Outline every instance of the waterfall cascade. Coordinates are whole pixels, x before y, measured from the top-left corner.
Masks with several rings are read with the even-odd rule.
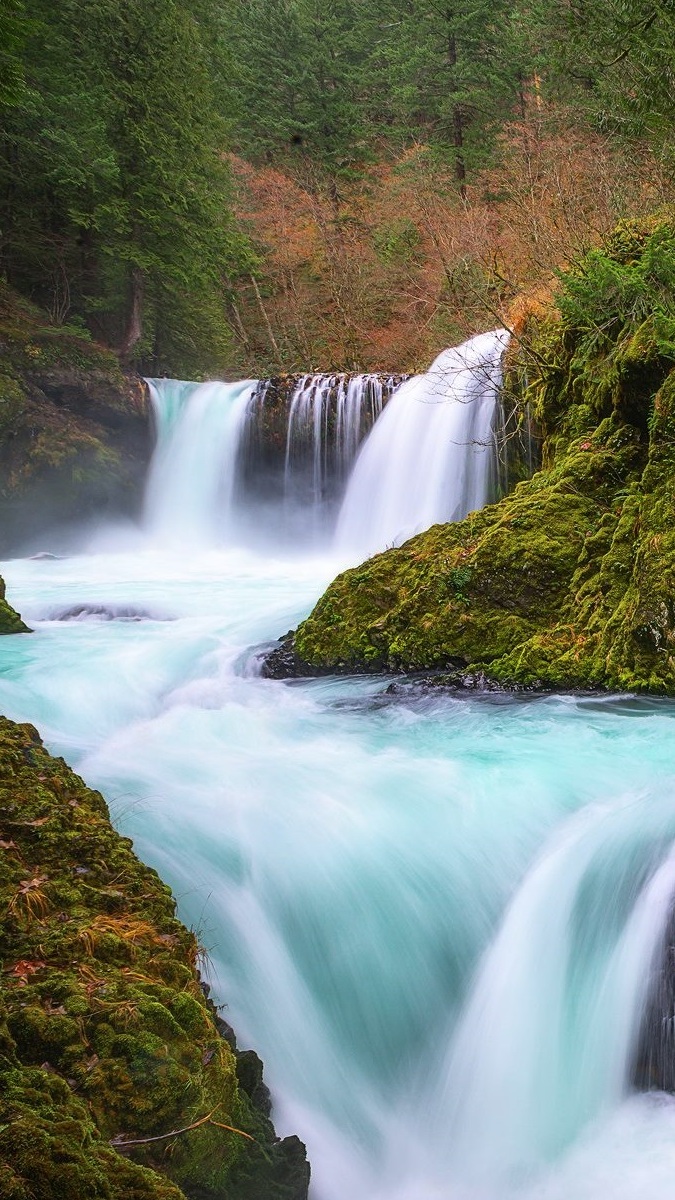
[[[151,465],[146,491],[146,526],[156,539],[165,542],[203,547],[229,541],[234,531],[234,502],[238,448],[249,402],[255,386],[254,382],[190,384],[176,381],[149,380],[157,430],[157,445]]]
[[[403,377],[373,375],[305,375],[289,385],[285,380],[193,385],[171,381],[150,381],[159,439],[148,485],[147,522],[154,535],[203,545],[259,538],[261,533],[325,547],[329,546],[341,502],[337,538],[338,553],[347,558],[363,557],[438,521],[457,519],[487,502],[496,482],[495,423],[499,410],[497,399],[506,334],[502,331],[474,338],[462,347],[444,352],[426,374],[401,382]]]
[[[338,521],[337,544],[346,553],[357,552],[361,559],[439,522],[458,520],[488,502],[497,482],[496,429],[497,397],[501,379],[501,359],[509,336],[501,330],[475,337],[462,346],[442,352],[425,375],[413,377],[400,387],[361,451],[350,480]]]

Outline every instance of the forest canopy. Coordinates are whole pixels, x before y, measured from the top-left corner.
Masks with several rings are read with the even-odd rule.
[[[476,0],[471,6],[414,0],[197,0],[4,0],[0,14],[0,270],[6,283],[47,308],[53,321],[81,328],[145,369],[200,373],[238,369],[257,372],[328,366],[410,367],[412,358],[494,317],[521,286],[529,286],[600,237],[617,218],[671,200],[675,28],[669,4],[628,0]]]

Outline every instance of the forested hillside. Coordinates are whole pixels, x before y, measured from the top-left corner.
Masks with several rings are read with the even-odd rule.
[[[669,4],[644,0],[477,1],[471,6],[413,0],[209,0],[61,0],[5,0],[0,17],[0,269],[6,284],[46,308],[55,323],[84,330],[145,370],[197,375],[356,366],[404,370],[423,364],[438,347],[500,320],[518,292],[547,287],[553,271],[593,245],[620,217],[654,210],[672,197],[672,148],[668,135],[675,105],[675,28]]]

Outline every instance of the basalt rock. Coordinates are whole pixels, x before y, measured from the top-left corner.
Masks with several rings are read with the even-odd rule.
[[[87,788],[63,761],[47,754],[34,728],[0,719],[0,902],[4,914],[0,944],[0,1194],[8,1200],[283,1200],[306,1200],[310,1170],[298,1138],[277,1139],[268,1116],[261,1068],[253,1056],[235,1056],[202,989],[196,967],[199,949],[194,935],[176,919],[171,891],[134,856],[131,842],[113,831],[102,795]]]

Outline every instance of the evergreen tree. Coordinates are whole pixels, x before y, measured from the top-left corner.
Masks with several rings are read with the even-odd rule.
[[[363,0],[337,0],[328,6],[321,0],[242,0],[230,9],[235,50],[234,83],[238,98],[237,146],[251,156],[293,164],[305,174],[308,166],[321,175],[335,194],[339,179],[364,157],[367,138],[373,131],[367,127],[367,110],[364,103],[370,56],[369,34],[370,26],[369,8]]]
[[[211,72],[216,23],[209,24],[206,0],[196,8],[177,0],[64,0],[56,7],[47,0],[30,0],[31,31],[24,53],[28,95],[6,120],[5,152],[0,167],[4,269],[10,281],[44,301],[47,297],[56,318],[79,313],[125,353],[207,365],[227,353],[225,299],[231,278],[250,262],[250,253],[231,216],[228,175],[224,160],[224,130]]]
[[[544,8],[533,2],[529,15],[538,24],[538,36],[543,53],[543,68],[553,89],[575,103],[607,132],[633,137],[646,137],[663,145],[672,143],[672,122],[675,115],[675,23],[672,4],[667,0],[606,0],[601,4],[594,0],[555,0]]]
[[[394,119],[407,139],[426,140],[438,151],[451,157],[457,184],[463,192],[468,171],[484,162],[494,145],[494,133],[514,115],[523,75],[529,68],[526,43],[518,23],[512,20],[512,6],[505,0],[476,0],[470,5],[430,0],[391,0],[381,15],[386,16],[386,40],[380,52],[390,65],[391,102]]]
[[[20,0],[3,0],[3,4],[0,8],[0,109],[16,105],[25,94],[25,86],[23,64],[23,56],[25,40],[25,17],[23,5]]]

